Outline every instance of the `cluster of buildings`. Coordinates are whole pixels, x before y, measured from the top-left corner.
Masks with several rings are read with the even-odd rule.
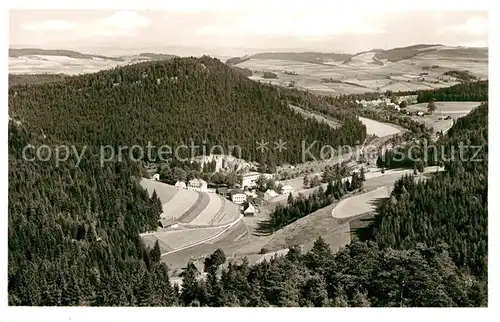
[[[260,176],[263,176],[265,179],[269,180],[273,179],[273,175],[268,173],[260,174],[262,173],[256,172],[249,172],[243,175],[242,174],[242,178],[241,187],[246,188],[253,188],[257,186],[257,180],[258,180]]]
[[[188,190],[201,192],[214,193],[216,192],[216,190],[211,188],[208,188],[208,185],[206,181],[198,178],[194,178],[194,179],[189,180],[187,184],[183,181],[178,181],[175,183],[175,187],[182,189],[186,189]]]
[[[417,102],[418,95],[405,95],[403,96],[396,96],[396,99],[394,101],[387,97],[382,97],[375,100],[356,100],[355,102],[365,107],[371,107],[375,108],[382,107],[391,107],[398,111],[400,110],[399,105],[401,102],[405,101],[409,104],[416,104]]]
[[[272,174],[262,174],[258,172],[248,172],[242,176],[241,185],[241,189],[233,189],[231,190],[226,187],[221,187],[216,189],[208,188],[208,183],[202,179],[196,178],[189,180],[187,183],[183,181],[178,181],[174,184],[176,188],[200,192],[212,193],[216,193],[238,205],[246,204],[247,205],[243,212],[244,216],[250,216],[254,214],[256,210],[252,202],[258,196],[255,190],[257,186],[258,179],[262,176],[268,180],[272,180],[273,178]],[[162,218],[160,221],[160,227],[173,227],[178,223],[169,218]],[[267,201],[280,195],[279,193],[269,188],[263,195],[263,199]],[[287,196],[295,191],[294,187],[290,185],[281,186],[281,195],[287,195]],[[158,181],[161,179],[159,174],[153,174],[153,180]]]

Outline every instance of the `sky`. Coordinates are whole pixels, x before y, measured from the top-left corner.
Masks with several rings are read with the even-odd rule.
[[[81,10],[69,9],[61,10],[47,9],[41,10],[11,9],[9,25],[10,47],[35,47],[51,49],[71,49],[89,53],[112,54],[121,54],[151,51],[178,54],[188,51],[197,54],[239,55],[251,52],[301,50],[346,53],[355,53],[376,48],[386,49],[420,43],[460,46],[486,47],[488,43],[488,11],[438,11],[372,10],[353,7],[339,8],[314,5],[314,0],[297,3],[290,2],[285,6],[237,6],[225,5],[198,6],[174,5],[158,10]]]

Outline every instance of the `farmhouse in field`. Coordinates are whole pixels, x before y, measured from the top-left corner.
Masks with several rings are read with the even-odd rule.
[[[281,192],[284,195],[289,195],[289,194],[294,192],[294,187],[290,185],[286,185],[282,187]]]
[[[256,186],[257,185],[256,182],[258,178],[259,178],[261,174],[258,172],[248,172],[242,176],[242,187],[247,187],[251,188]]]
[[[177,181],[175,184],[175,187],[183,189],[186,189],[187,187],[185,182],[181,181]]]
[[[187,189],[190,190],[202,192],[206,192],[207,190],[207,182],[201,179],[196,178],[194,179],[193,179],[188,182]]]
[[[157,173],[153,175],[153,180],[155,181],[159,181],[160,179],[160,175]]]
[[[178,221],[172,218],[164,218],[159,220],[159,226],[162,228],[178,228]]]
[[[233,191],[230,193],[231,197],[231,201],[236,204],[241,204],[247,201],[247,195],[244,193],[240,191]]]
[[[255,207],[250,203],[249,203],[247,208],[244,211],[244,216],[254,216],[255,214]]]

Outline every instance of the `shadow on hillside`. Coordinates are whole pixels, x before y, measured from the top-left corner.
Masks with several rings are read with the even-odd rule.
[[[258,222],[258,227],[254,230],[253,235],[258,236],[268,236],[274,233],[275,230],[276,232],[276,229],[270,220],[263,220]]]
[[[373,238],[373,223],[377,214],[375,211],[369,213],[363,214],[349,221],[350,229],[350,234],[361,241],[365,241]],[[385,198],[377,198],[370,203],[377,208],[383,203],[390,199],[387,197]]]

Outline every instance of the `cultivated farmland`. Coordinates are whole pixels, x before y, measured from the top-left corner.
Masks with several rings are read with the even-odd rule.
[[[163,204],[163,210],[166,217],[178,218],[184,222],[190,222],[185,220],[188,218],[193,219],[195,218],[190,215],[195,211],[203,209],[196,208],[196,206],[201,204],[204,200],[202,195],[198,192],[181,189],[180,188],[174,199],[173,197],[167,204]]]
[[[216,194],[204,194],[207,200],[206,205],[201,207],[202,210],[191,220],[186,219],[186,221],[193,225],[209,225],[213,217],[217,215],[221,211],[222,207],[222,200],[220,196]]]
[[[278,74],[278,78],[271,83],[287,86],[293,81],[293,86],[311,91],[317,94],[334,95],[380,91],[408,91],[438,88],[452,86],[459,82],[453,77],[442,78],[443,74],[450,70],[468,70],[472,75],[482,78],[488,78],[488,57],[487,50],[482,49],[472,50],[465,48],[441,46],[429,46],[425,50],[399,49],[382,53],[375,51],[365,52],[353,55],[344,61],[339,60],[333,61],[324,59],[322,55],[306,60],[293,60],[295,55],[265,55],[265,60],[258,54],[251,57],[236,65],[239,67],[252,69],[253,73],[252,79],[266,81],[261,76],[264,71],[272,72]]]

